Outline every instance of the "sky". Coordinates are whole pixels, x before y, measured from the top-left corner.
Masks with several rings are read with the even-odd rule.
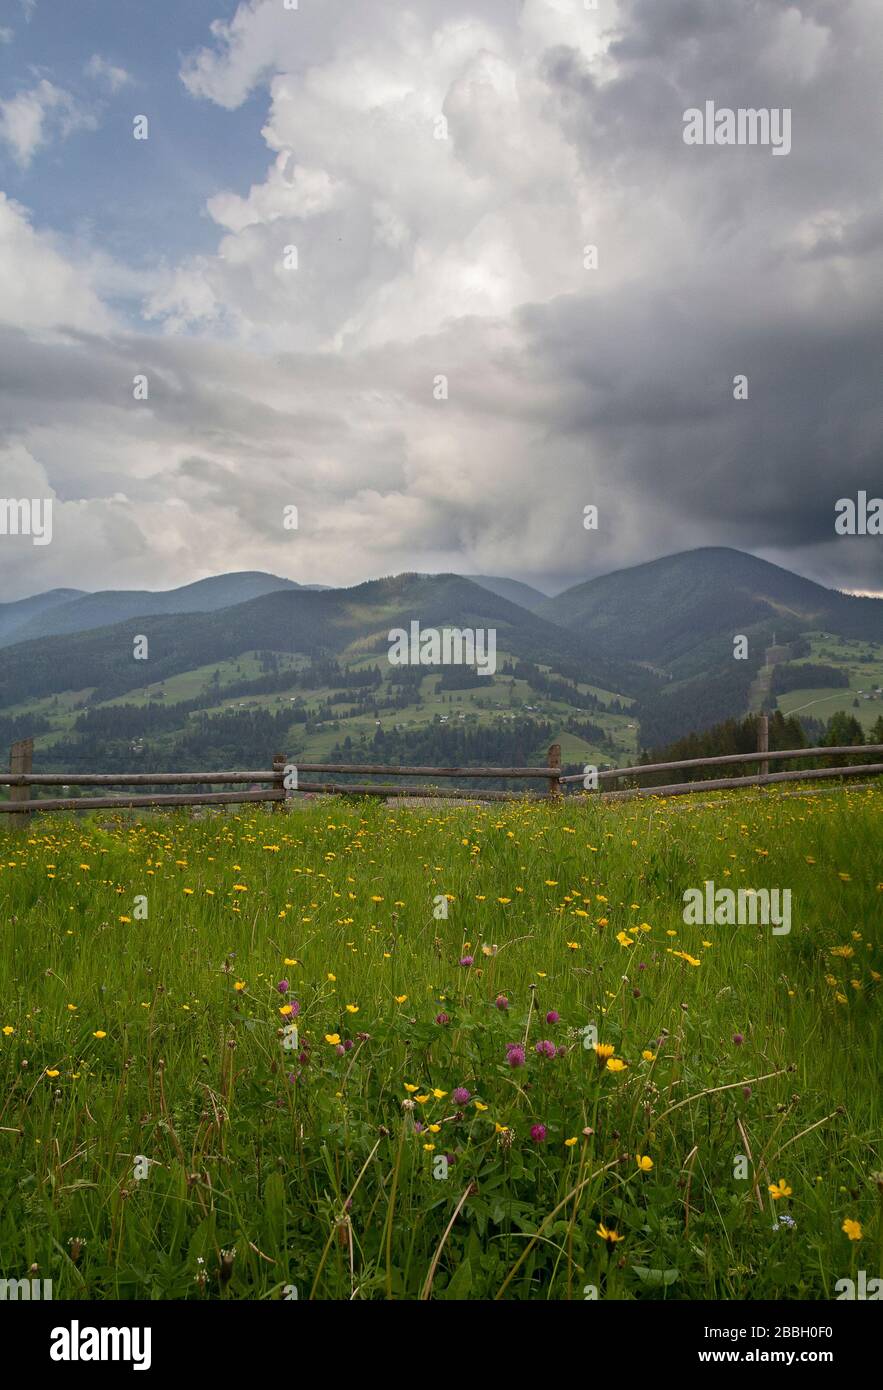
[[[335,587],[406,570],[515,576],[550,593],[593,576],[700,545],[745,549],[835,588],[883,593],[883,538],[834,532],[837,499],[883,495],[883,106],[879,98],[883,45],[879,0],[417,0],[241,0],[0,0],[0,499],[52,499],[52,543],[0,533],[0,602],[54,588],[171,588],[222,571],[257,569]],[[685,143],[685,111],[790,110],[790,147]],[[586,506],[598,507],[596,530],[584,526]]]

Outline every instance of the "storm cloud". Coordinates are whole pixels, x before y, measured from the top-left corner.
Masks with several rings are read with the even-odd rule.
[[[0,540],[0,599],[54,587],[168,587],[227,569],[266,569],[306,582],[342,585],[400,570],[509,574],[549,590],[677,550],[718,543],[747,549],[835,587],[883,591],[883,540],[834,535],[836,498],[882,490],[880,387],[883,364],[883,117],[878,97],[883,40],[876,1],[599,0],[595,11],[574,0],[450,4],[427,0],[403,10],[377,0],[285,10],[274,0],[250,0],[216,23],[180,66],[180,81],[202,110],[257,123],[267,152],[262,180],[216,192],[200,210],[214,230],[214,250],[172,258],[161,243],[148,266],[95,239],[63,237],[10,197],[0,202],[0,495],[55,498],[53,544],[34,548],[24,536]],[[685,145],[684,111],[713,100],[717,107],[791,109],[792,149]],[[599,530],[583,529],[585,505],[599,506]],[[298,506],[299,530],[283,529],[284,507]],[[748,399],[734,399],[734,379],[745,376]]]

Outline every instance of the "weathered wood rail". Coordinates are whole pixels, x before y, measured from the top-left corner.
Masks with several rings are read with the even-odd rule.
[[[0,774],[0,786],[10,787],[10,800],[0,802],[0,814],[28,816],[35,812],[268,803],[279,809],[294,793],[290,786],[290,770],[296,768],[297,793],[427,799],[436,798],[476,801],[560,799],[568,786],[585,785],[586,773],[562,775],[560,745],[550,746],[546,767],[444,767],[350,764],[294,763],[278,752],[270,770],[162,773],[33,773],[33,740],[24,740],[12,746],[9,773]],[[769,750],[762,719],[758,751],[593,771],[592,782],[600,783],[661,772],[756,763],[766,769],[754,775],[716,778],[610,791],[591,789],[586,794],[606,801],[655,796],[673,797],[697,792],[883,774],[883,762],[861,761],[855,765],[768,772],[770,761],[846,757],[863,759],[870,754],[883,754],[883,744]],[[523,780],[546,781],[546,792],[445,788],[430,784],[415,787],[378,783],[309,780],[312,775],[364,776]],[[81,788],[223,786],[242,790],[129,793],[102,796],[31,798],[31,788],[71,785]]]

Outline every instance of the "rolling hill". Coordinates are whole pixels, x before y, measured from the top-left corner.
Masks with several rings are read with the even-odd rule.
[[[387,658],[389,630],[418,620],[423,627],[495,628],[498,648],[517,658],[549,665],[563,674],[630,694],[648,691],[654,682],[631,662],[614,661],[560,627],[459,576],[407,574],[342,590],[311,591],[290,586],[217,611],[147,616],[81,632],[18,642],[6,650],[0,672],[0,707],[72,689],[93,688],[96,701],[117,696],[147,678],[154,683],[199,666],[262,649],[306,655]],[[149,639],[149,664],[133,660],[133,639],[142,634]]]
[[[471,581],[517,604],[528,611],[536,613],[542,604],[547,603],[548,596],[541,591],[523,582],[503,577],[495,577],[471,575],[465,577]]]
[[[385,752],[390,762],[412,753],[425,762],[465,762],[471,756],[521,761],[558,737],[571,760],[633,760],[640,747],[656,747],[765,705],[816,719],[849,707],[869,729],[880,706],[883,675],[883,601],[840,594],[737,550],[706,548],[664,558],[577,585],[554,598],[506,578],[403,574],[342,589],[309,588],[260,572],[224,575],[164,593],[58,590],[0,607],[0,731],[6,740],[24,736],[30,719],[44,757],[57,756],[56,766],[87,767],[113,743],[115,766],[129,767],[132,748],[153,766],[241,762],[245,751],[295,744],[319,760],[341,746]],[[389,630],[419,626],[495,629],[498,654],[497,675],[478,678],[462,668],[393,668],[388,661]],[[148,639],[148,660],[135,660],[132,642],[141,635]],[[733,638],[748,637],[747,659],[734,661]]]
[[[83,590],[59,588],[12,602],[0,603],[0,647],[21,640],[29,625],[38,621],[41,616],[84,596]]]
[[[291,580],[259,572],[238,572],[208,578],[168,591],[131,590],[112,590],[90,593],[74,590],[57,590],[15,603],[0,606],[0,646],[57,635],[75,633],[108,626],[144,615],[214,612],[274,591],[318,587],[300,585]]]
[[[775,640],[779,662],[785,658],[790,644],[799,651],[821,633],[836,638],[839,643],[870,643],[883,649],[883,600],[849,595],[829,589],[761,559],[733,549],[707,547],[670,556],[581,583],[541,604],[537,611],[620,659],[624,653],[654,669],[666,682],[655,697],[639,705],[642,745],[655,747],[767,703],[775,707],[770,688],[771,669],[765,660]],[[734,639],[740,635],[748,638],[746,659],[734,660]],[[833,708],[843,708],[843,693],[832,701]]]
[[[785,639],[804,631],[822,629],[847,637],[883,641],[883,600],[860,598],[830,590],[766,561],[733,549],[708,547],[670,556],[581,583],[540,604],[537,613],[598,644],[613,656],[648,662],[672,671],[680,663],[695,667],[704,648],[710,644],[710,665],[718,665],[721,637],[731,646],[733,635],[758,628]]]

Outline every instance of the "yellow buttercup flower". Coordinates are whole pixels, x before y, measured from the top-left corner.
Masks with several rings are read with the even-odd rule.
[[[770,1184],[768,1190],[775,1201],[784,1197],[788,1197],[792,1195],[792,1190],[784,1179],[780,1179],[777,1183]]]
[[[847,1217],[843,1222],[841,1229],[847,1236],[850,1241],[860,1241],[863,1237],[863,1233],[861,1223]]]
[[[606,1069],[612,1072],[621,1072],[627,1069],[627,1064],[621,1059],[613,1057],[609,1057],[606,1064]]]
[[[619,1242],[623,1241],[624,1237],[616,1232],[615,1230],[606,1228],[604,1224],[600,1223],[598,1228],[596,1234],[607,1243],[610,1248]]]
[[[643,1172],[647,1172],[651,1171],[654,1165],[653,1161],[649,1156],[637,1154],[636,1159],[638,1169]]]
[[[341,1040],[339,1034],[335,1032],[336,1033],[330,1033],[325,1035],[326,1042],[331,1045],[339,1045]]]

